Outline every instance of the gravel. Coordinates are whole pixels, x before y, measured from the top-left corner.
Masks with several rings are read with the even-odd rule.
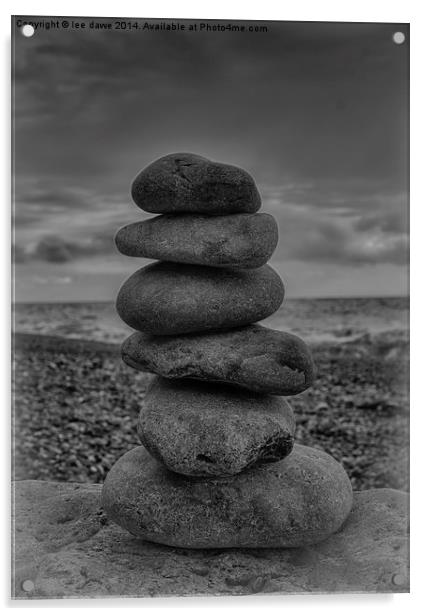
[[[121,362],[118,345],[31,334],[16,334],[14,341],[14,478],[19,479],[38,479],[77,482],[102,482],[109,469],[118,457],[139,443],[136,431],[138,411],[152,375],[135,371]],[[303,444],[324,449],[343,464],[356,490],[384,487],[408,490],[409,405],[408,400],[408,342],[401,334],[391,332],[375,336],[366,335],[350,343],[317,345],[312,349],[317,369],[317,376],[313,389],[288,399],[296,412],[297,425],[296,440]]]

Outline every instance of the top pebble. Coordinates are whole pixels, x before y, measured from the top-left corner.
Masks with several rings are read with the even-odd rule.
[[[188,153],[178,153],[165,156],[157,160],[141,171],[132,183],[132,198],[141,209],[154,213],[194,213],[216,215],[222,215],[238,213],[255,213],[260,209],[261,199],[253,179],[247,172],[235,166],[214,162],[200,156]]]

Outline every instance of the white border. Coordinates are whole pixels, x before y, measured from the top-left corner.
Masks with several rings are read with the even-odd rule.
[[[293,3],[267,0],[252,5],[242,1],[221,0],[205,5],[193,0],[182,3],[163,0],[160,4],[122,1],[117,4],[90,1],[58,2],[40,0],[36,2],[3,2],[1,26],[3,31],[2,43],[6,57],[1,65],[5,96],[1,99],[4,107],[2,117],[5,121],[2,153],[5,159],[2,169],[4,176],[2,242],[3,261],[2,273],[4,286],[2,308],[4,314],[2,333],[3,366],[0,372],[5,392],[9,391],[9,308],[7,304],[9,281],[9,254],[8,250],[10,222],[9,197],[10,179],[9,151],[10,119],[9,87],[10,65],[10,14],[35,15],[113,16],[250,19],[268,19],[302,21],[380,21],[411,24],[411,287],[411,330],[412,336],[411,401],[411,520],[412,526],[411,595],[358,595],[286,596],[275,598],[252,596],[247,598],[123,600],[100,600],[11,602],[6,600],[10,593],[9,562],[2,558],[3,570],[0,577],[3,586],[1,595],[7,608],[20,611],[27,608],[38,611],[48,608],[106,610],[132,607],[139,610],[160,612],[172,608],[179,613],[197,610],[209,614],[219,610],[226,612],[241,610],[246,614],[257,613],[263,608],[301,614],[311,610],[318,616],[344,613],[349,616],[362,610],[402,615],[402,609],[416,615],[427,603],[424,596],[426,505],[425,499],[427,463],[425,458],[426,408],[424,385],[425,354],[423,342],[427,307],[425,293],[426,245],[426,145],[427,139],[425,118],[427,106],[425,87],[427,25],[425,2],[413,0],[360,1],[351,4],[345,1],[300,0]],[[6,424],[2,432],[5,436],[4,452],[10,449],[9,402],[7,398],[2,409]],[[9,511],[5,504],[10,500],[8,496],[2,500],[3,529],[5,533],[3,546],[9,545]],[[4,493],[9,494],[9,466],[4,464]],[[8,557],[8,550],[3,549],[3,554]]]

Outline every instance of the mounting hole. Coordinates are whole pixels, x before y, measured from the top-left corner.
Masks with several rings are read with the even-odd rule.
[[[394,43],[399,44],[397,45],[403,44],[405,40],[405,36],[403,32],[398,31],[393,34],[393,39]]]
[[[392,579],[393,584],[397,586],[402,586],[404,585],[406,581],[405,576],[400,573],[396,574],[395,574]]]
[[[26,37],[30,37],[34,35],[35,31],[35,30],[33,26],[29,24],[26,24],[22,26],[21,31],[23,36]]]
[[[31,580],[26,580],[22,582],[22,589],[26,592],[31,592],[35,589],[35,585],[33,581]]]

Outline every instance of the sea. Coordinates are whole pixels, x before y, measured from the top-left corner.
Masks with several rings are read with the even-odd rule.
[[[399,332],[406,338],[409,328],[409,297],[393,297],[365,298],[287,299],[276,313],[260,323],[271,328],[293,333],[312,343],[331,342],[348,342],[367,334],[374,335],[386,332]],[[122,322],[116,313],[113,302],[78,302],[74,303],[18,303],[13,306],[13,331],[45,335],[54,335],[63,337],[98,341],[112,343],[120,343],[132,330]]]

